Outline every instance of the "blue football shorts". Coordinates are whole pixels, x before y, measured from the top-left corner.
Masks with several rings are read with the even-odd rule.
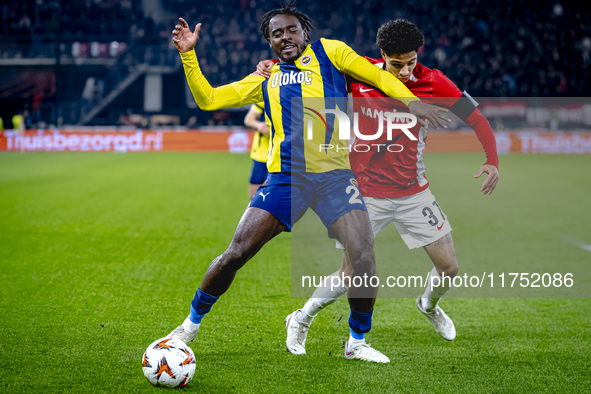
[[[343,169],[322,173],[270,173],[264,185],[259,187],[249,206],[262,209],[271,213],[291,231],[292,227],[306,212],[308,208],[314,210],[327,229],[340,217],[346,213],[356,209],[367,210],[362,197],[359,191],[355,174],[350,170]]]
[[[267,164],[264,162],[260,162],[253,159],[253,163],[249,180],[250,184],[259,185],[264,183],[268,175]]]

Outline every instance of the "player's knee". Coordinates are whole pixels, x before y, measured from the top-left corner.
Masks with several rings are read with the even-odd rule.
[[[459,272],[459,266],[456,260],[454,258],[454,260],[450,266],[449,271],[449,276],[457,276]]]
[[[372,276],[376,276],[377,274],[375,263],[375,258],[373,250],[371,247],[365,247],[355,250],[349,252],[349,257],[351,264],[352,274],[355,276],[362,276],[365,274]]]
[[[246,253],[237,248],[229,247],[220,257],[218,264],[220,269],[227,271],[237,271],[248,261],[248,257]]]
[[[343,267],[342,266],[338,273],[339,277],[340,277],[344,276],[349,277],[352,275],[352,270],[351,266],[347,265],[348,266]]]
[[[450,277],[454,277],[458,275],[459,271],[459,267],[457,262],[458,261],[454,259],[447,262],[440,267],[441,273],[445,274],[445,276]]]

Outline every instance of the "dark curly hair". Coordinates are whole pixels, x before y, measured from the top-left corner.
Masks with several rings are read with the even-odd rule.
[[[424,37],[416,25],[405,19],[397,19],[388,22],[379,27],[376,40],[376,45],[387,55],[407,53],[413,51],[418,51],[420,47],[424,45]]]
[[[312,20],[306,15],[300,12],[295,8],[296,2],[295,0],[290,0],[289,4],[280,3],[282,8],[272,10],[264,14],[262,22],[260,28],[263,34],[264,38],[268,41],[270,40],[269,25],[271,19],[277,15],[286,14],[295,16],[299,20],[303,30],[307,33],[314,29],[312,24]],[[309,40],[309,34],[308,36],[308,42]]]

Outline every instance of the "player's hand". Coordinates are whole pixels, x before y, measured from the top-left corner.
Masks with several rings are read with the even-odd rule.
[[[184,53],[192,50],[196,44],[199,38],[199,34],[201,27],[201,23],[197,24],[194,32],[191,32],[187,23],[183,18],[179,18],[180,24],[175,25],[175,30],[172,32],[174,36],[172,39],[177,49],[180,53]]]
[[[494,190],[495,189],[499,179],[499,174],[498,170],[494,165],[486,164],[481,167],[479,171],[473,178],[479,178],[483,173],[487,173],[488,175],[483,184],[481,191],[485,194],[491,195]]]
[[[257,65],[257,69],[253,74],[265,77],[267,79],[269,79],[271,75],[271,69],[275,63],[271,60],[266,60],[259,62]]]
[[[259,127],[256,129],[263,134],[269,134],[269,130],[267,124],[264,122],[260,122]]]
[[[447,129],[447,125],[443,122],[451,122],[451,119],[444,116],[443,112],[449,112],[448,109],[425,103],[421,101],[417,100],[409,103],[408,106],[410,112],[416,116],[419,124],[427,129],[428,129],[428,124],[422,118],[426,118],[429,122],[433,124],[438,131],[440,126]]]

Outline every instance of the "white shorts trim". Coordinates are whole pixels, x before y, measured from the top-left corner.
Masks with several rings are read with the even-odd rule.
[[[395,225],[401,237],[409,249],[419,248],[436,241],[452,231],[447,216],[443,213],[430,190],[427,189],[419,193],[409,196],[394,198],[384,198],[364,197],[370,219],[374,237],[391,223]],[[336,240],[336,248],[345,249],[340,242]]]

